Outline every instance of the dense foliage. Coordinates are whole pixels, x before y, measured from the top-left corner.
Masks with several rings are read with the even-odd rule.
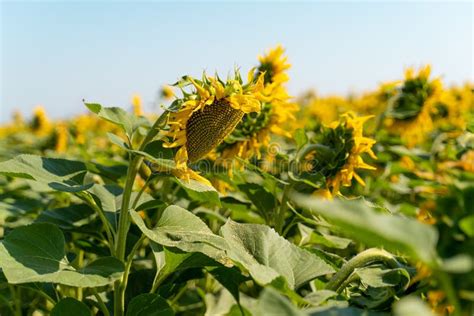
[[[346,96],[320,96],[312,91],[293,99],[286,91],[288,63],[280,46],[263,55],[244,81],[238,71],[227,80],[204,74],[200,80],[186,76],[163,90],[163,100],[170,100],[160,113],[143,114],[139,97],[134,97],[131,111],[85,102],[91,113],[60,121],[51,121],[40,107],[29,122],[16,113],[11,123],[0,127],[0,315],[292,315],[425,315],[438,314],[471,315],[474,311],[474,85],[444,88],[440,79],[430,77],[430,67],[406,70],[405,79],[381,84],[378,90]]]

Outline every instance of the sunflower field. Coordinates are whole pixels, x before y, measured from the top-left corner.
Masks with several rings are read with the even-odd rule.
[[[279,45],[259,57],[253,69],[238,69],[226,78],[205,73],[199,79],[184,75],[176,82],[162,88],[163,106],[155,113],[143,113],[140,96],[134,96],[129,106],[109,107],[84,100],[85,114],[65,120],[50,120],[42,107],[36,108],[30,121],[17,113],[0,130],[0,315],[309,315],[474,315],[474,84],[445,87],[441,79],[433,76],[429,65],[406,69],[397,79],[380,84],[376,90],[346,95],[319,95],[312,91],[293,97],[287,91],[290,64],[283,48]]]

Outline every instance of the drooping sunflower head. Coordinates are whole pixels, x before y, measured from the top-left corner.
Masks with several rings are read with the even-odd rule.
[[[204,74],[201,80],[194,79],[186,76],[175,84],[183,91],[183,97],[174,101],[171,108],[178,108],[170,114],[168,120],[169,129],[164,133],[167,138],[165,147],[178,149],[175,156],[176,168],[184,171],[188,169],[188,164],[200,160],[223,141],[232,131],[246,113],[257,112],[261,111],[261,104],[258,95],[263,88],[263,75],[256,80],[252,80],[244,85],[240,75],[236,70],[235,76],[224,82],[218,76],[210,77]],[[195,88],[190,92],[185,91],[186,86]]]
[[[411,147],[423,141],[427,134],[432,130],[433,126],[431,115],[434,106],[439,98],[442,91],[441,81],[437,79],[430,80],[431,66],[425,66],[419,70],[417,75],[412,68],[407,69],[405,73],[405,80],[391,100],[391,103],[386,112],[388,126],[391,131],[400,134],[401,138]]]
[[[333,122],[330,126],[320,125],[311,141],[314,145],[311,151],[306,154],[305,160],[305,172],[308,179],[312,178],[315,183],[319,181],[321,192],[329,193],[333,196],[339,193],[341,186],[350,186],[354,177],[361,185],[365,185],[364,181],[356,172],[357,169],[363,169],[374,170],[374,167],[364,162],[362,155],[366,152],[371,158],[377,159],[371,147],[375,144],[374,140],[363,135],[363,124],[373,116],[356,117],[353,113],[349,112],[342,115],[340,121]]]

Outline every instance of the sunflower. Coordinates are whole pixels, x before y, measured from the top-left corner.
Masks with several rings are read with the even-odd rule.
[[[432,114],[435,105],[438,101],[443,88],[439,79],[430,80],[431,67],[429,65],[420,69],[417,76],[412,68],[407,69],[405,73],[405,80],[393,98],[391,99],[389,107],[385,113],[387,118],[386,124],[390,132],[398,134],[408,147],[412,147],[424,141],[428,133],[433,130]]]
[[[456,87],[442,91],[437,101],[434,105],[432,111],[432,118],[435,125],[444,130],[465,130],[473,103],[473,91],[466,85],[460,88]]]
[[[55,151],[59,153],[65,153],[67,149],[68,141],[68,126],[66,122],[60,122],[56,124],[55,129]]]
[[[284,54],[284,49],[280,46],[278,46],[259,58],[260,65],[255,69],[253,76],[253,82],[263,76],[263,90],[259,92],[259,96],[263,103],[262,110],[259,112],[249,113],[244,115],[242,120],[233,131],[217,149],[217,153],[212,158],[218,157],[217,161],[225,165],[232,158],[236,156],[244,159],[256,156],[259,160],[261,157],[261,149],[269,146],[272,134],[290,138],[291,136],[291,130],[285,129],[290,121],[295,121],[295,114],[298,110],[297,104],[290,102],[290,98],[283,84],[289,80],[286,70],[291,67],[287,62],[287,58]]]
[[[341,111],[348,108],[349,103],[344,97],[333,95],[329,95],[331,96],[321,97],[315,96],[309,100],[308,99],[308,104],[305,110],[305,114],[304,116],[310,125],[315,123],[317,124],[321,123],[327,125],[337,120]]]
[[[372,92],[367,92],[359,96],[354,98],[350,101],[352,110],[356,111],[357,113],[367,115],[367,114],[374,115],[379,114],[385,110],[387,106],[389,100],[395,95],[397,86],[399,86],[401,82],[399,81],[392,81],[388,82],[384,82],[379,85],[376,91]]]
[[[350,186],[353,178],[362,185],[365,186],[363,179],[357,174],[356,170],[360,169],[375,170],[376,168],[364,162],[362,154],[367,153],[371,158],[377,159],[371,147],[375,144],[374,140],[363,135],[363,126],[365,122],[374,116],[357,117],[351,112],[341,115],[341,121],[334,122],[328,126],[323,125],[319,125],[314,137],[312,138],[311,143],[316,145],[314,150],[307,153],[305,159],[305,166],[307,178],[311,181],[324,181],[319,184],[320,189],[315,194],[327,197],[339,194],[341,186]]]
[[[141,98],[138,94],[134,94],[132,97],[132,103],[133,113],[137,116],[141,116],[143,115],[142,102]]]
[[[164,85],[161,87],[160,94],[161,98],[162,98],[166,100],[170,100],[174,97],[175,97],[174,93],[173,88],[168,85]]]
[[[52,129],[52,125],[47,116],[46,113],[45,109],[41,106],[37,106],[34,110],[33,118],[30,126],[34,133],[39,136],[44,136],[48,134]]]
[[[186,76],[175,84],[183,91],[183,98],[174,101],[171,108],[178,106],[177,110],[169,115],[168,122],[169,129],[164,134],[166,139],[164,147],[177,149],[175,156],[176,170],[174,175],[188,180],[192,179],[208,183],[208,181],[198,175],[187,166],[191,163],[196,162],[204,157],[228,136],[246,113],[257,112],[261,110],[260,96],[263,89],[263,74],[254,81],[253,72],[249,73],[249,83],[243,84],[240,74],[236,71],[234,78],[230,78],[224,83],[218,76],[210,77],[203,74],[202,81]],[[182,89],[191,85],[195,90],[189,93]]]

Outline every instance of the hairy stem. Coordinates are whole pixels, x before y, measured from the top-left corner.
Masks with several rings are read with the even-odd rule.
[[[291,184],[286,185],[283,192],[282,199],[280,206],[278,210],[275,222],[275,230],[281,235],[283,234],[285,217],[288,207],[289,194],[291,191],[293,187],[293,182],[289,183]]]
[[[115,248],[115,257],[123,262],[125,258],[126,241],[130,224],[130,217],[129,212],[131,196],[135,179],[143,159],[144,158],[135,154],[130,154],[130,162],[128,167],[125,185],[123,193],[119,217],[119,222],[117,230],[117,238]],[[125,310],[124,303],[124,296],[122,293],[123,284],[127,284],[128,274],[124,275],[121,280],[116,281],[114,285],[114,316],[122,316]],[[166,110],[155,122],[144,139],[139,148],[140,151],[144,150],[148,143],[150,143],[158,133],[160,129],[165,122],[168,114]]]
[[[383,262],[392,268],[395,268],[399,266],[399,264],[392,254],[386,251],[379,249],[375,248],[371,248],[364,251],[360,253],[347,262],[342,267],[331,279],[326,285],[326,289],[334,291],[339,292],[343,289],[342,284],[343,286],[345,280],[350,277],[353,272],[357,268],[363,267],[371,263],[376,262]]]
[[[440,282],[440,283],[446,294],[447,299],[450,304],[454,307],[453,315],[456,316],[460,316],[461,314],[461,308],[457,295],[450,278],[448,274],[446,272],[442,271],[437,271],[437,277]]]

